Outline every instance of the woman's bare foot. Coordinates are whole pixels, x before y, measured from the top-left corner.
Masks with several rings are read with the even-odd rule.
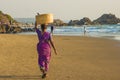
[[[47,77],[47,73],[44,73],[42,76],[42,78],[46,78]]]

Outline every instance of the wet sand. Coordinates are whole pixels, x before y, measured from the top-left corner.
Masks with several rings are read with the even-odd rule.
[[[120,80],[120,42],[114,40],[110,40],[101,38],[81,37],[65,36],[54,36],[54,41],[56,45],[58,51],[58,55],[55,55],[52,49],[52,56],[50,64],[50,68],[48,73],[48,77],[44,80]],[[37,56],[36,45],[38,41],[37,36],[33,35],[16,35],[0,34],[0,80],[42,80],[41,78],[41,74],[39,70],[37,60]]]

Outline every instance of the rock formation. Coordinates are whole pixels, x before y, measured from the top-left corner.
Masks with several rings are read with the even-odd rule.
[[[103,14],[102,16],[92,22],[89,18],[85,17],[83,19],[79,20],[70,20],[68,24],[70,26],[72,26],[79,25],[77,26],[81,25],[85,25],[83,24],[90,25],[96,25],[100,24],[98,25],[111,24],[116,24],[120,23],[120,19],[118,18],[113,14]]]
[[[92,22],[95,24],[102,24],[100,25],[105,24],[115,24],[120,23],[120,19],[118,18],[113,14],[103,14],[102,16]]]
[[[10,33],[11,31],[12,26],[11,25],[12,23],[16,24],[17,23],[10,15],[6,14],[4,14],[1,10],[0,13],[0,33]],[[14,29],[15,29],[15,28],[14,27]]]
[[[83,19],[79,20],[70,20],[68,24],[68,25],[72,26],[79,25],[86,25],[84,24],[88,25],[92,25],[92,22],[89,18],[85,17]]]
[[[66,23],[65,23],[61,20],[59,19],[55,19],[53,23],[52,24],[52,25],[57,26],[66,26],[68,24]]]
[[[73,26],[78,25],[79,20],[70,20],[68,24],[69,26]]]
[[[92,25],[92,22],[89,18],[85,17],[84,18],[80,20],[77,24],[80,25]]]

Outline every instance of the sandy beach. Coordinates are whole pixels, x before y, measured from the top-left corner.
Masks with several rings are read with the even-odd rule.
[[[44,80],[120,80],[120,42],[118,41],[100,38],[96,38],[75,36],[54,36],[54,41],[56,45],[56,47],[58,51],[58,55],[55,55],[52,49],[52,58],[50,64],[50,68],[48,73],[48,77]],[[42,80],[41,78],[41,74],[39,70],[37,60],[37,56],[36,45],[38,41],[37,36],[33,35],[26,35],[0,34],[0,80]]]

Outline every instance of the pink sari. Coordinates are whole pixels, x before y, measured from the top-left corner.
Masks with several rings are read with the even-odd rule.
[[[39,66],[45,68],[46,72],[48,70],[49,66],[50,59],[51,55],[51,48],[49,42],[51,38],[51,36],[49,32],[44,32],[44,34],[42,35],[40,30],[38,29],[36,29],[36,30],[38,37],[39,41],[37,45],[38,57],[38,62]]]

